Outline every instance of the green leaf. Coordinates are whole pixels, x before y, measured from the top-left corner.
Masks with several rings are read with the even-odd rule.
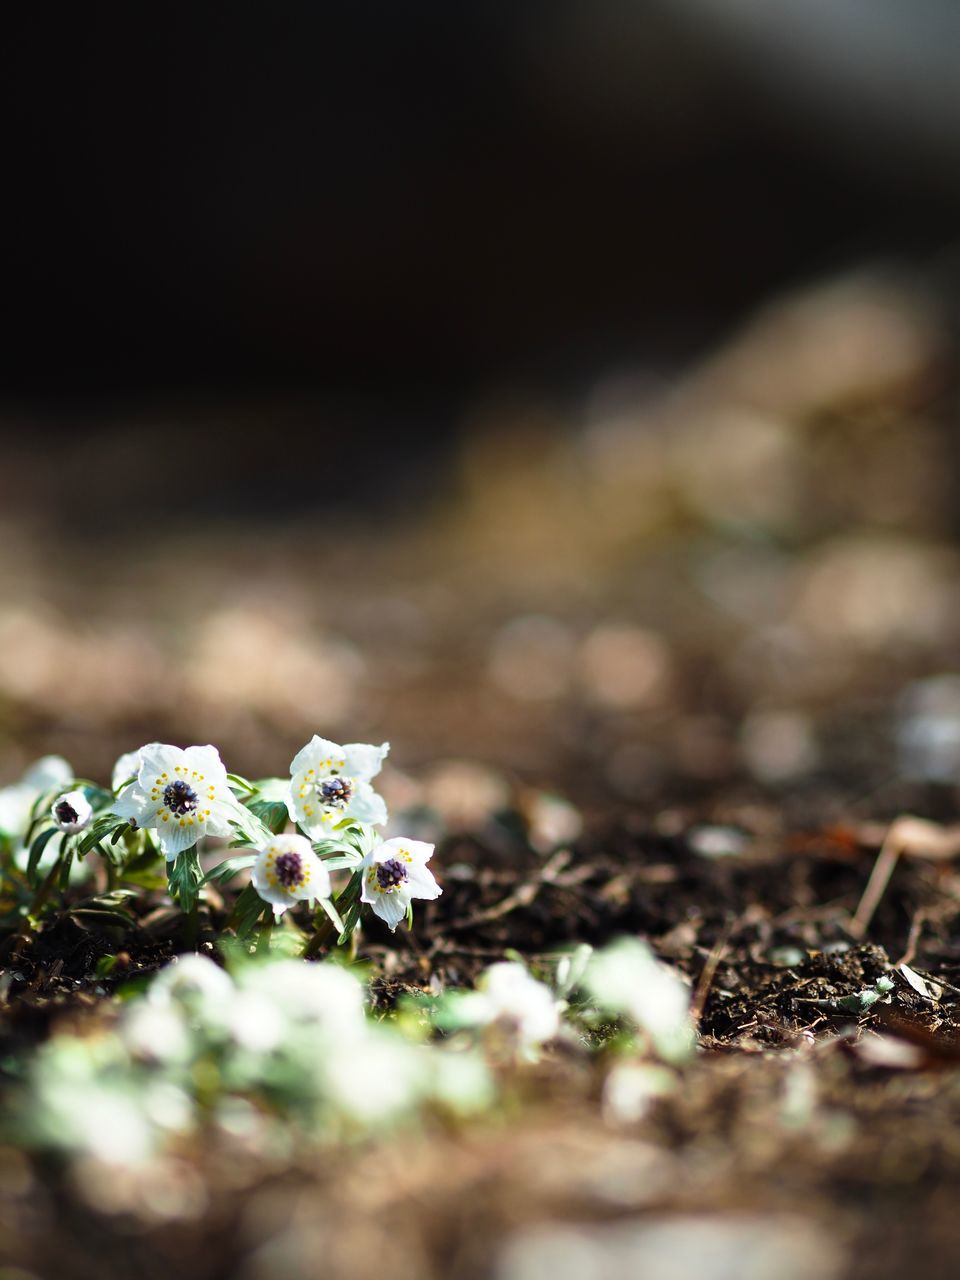
[[[137,899],[140,895],[133,889],[118,888],[83,899],[76,904],[76,909],[109,909],[121,907],[125,901]]]
[[[330,871],[335,871],[350,868],[355,868],[358,864],[358,855],[346,854],[331,857],[323,859],[324,866]]]
[[[82,789],[88,801],[94,809],[101,809],[110,804],[114,798],[113,793],[105,790],[96,784],[87,782],[82,785]]]
[[[85,907],[79,907],[72,910],[71,915],[78,917],[89,922],[94,925],[100,925],[107,928],[121,925],[128,930],[137,923],[132,916],[117,908]]]
[[[137,886],[150,892],[161,891],[168,887],[168,881],[164,871],[152,866],[139,868],[132,872],[128,869],[124,870],[122,877],[123,883]]]
[[[364,828],[355,818],[347,817],[333,825],[333,830],[354,834],[361,836],[364,834]]]
[[[83,834],[77,846],[77,854],[81,859],[91,850],[109,835],[114,833],[118,828],[122,831],[129,828],[129,822],[125,819],[119,819],[114,813],[100,814]]]
[[[243,938],[249,935],[267,905],[251,884],[243,889],[236,899],[229,921],[235,929],[238,938]]]
[[[351,906],[343,922],[343,928],[338,938],[338,945],[342,945],[347,942],[359,923],[361,908],[360,902],[356,901]]]
[[[165,865],[161,865],[159,856],[154,849],[149,847],[134,856],[122,870],[122,880],[149,890],[162,890],[168,885]]]
[[[253,815],[273,834],[282,834],[289,820],[289,815],[285,803],[281,801],[255,800],[246,806]]]
[[[230,783],[248,793],[253,794],[257,794],[257,789],[251,782],[239,775],[228,773],[227,778]]]
[[[62,893],[68,888],[70,873],[74,859],[74,849],[67,850],[67,845],[70,837],[66,834],[61,842],[59,854],[61,865],[59,880],[59,888]]]
[[[339,914],[331,901],[325,898],[321,898],[317,900],[320,907],[326,914],[340,934],[345,933],[345,925]]]
[[[257,854],[251,854],[226,859],[208,872],[202,879],[201,884],[216,883],[224,883],[232,878],[238,873],[251,867],[257,860]]]
[[[199,861],[199,855],[196,845],[178,854],[172,863],[168,864],[168,880],[171,896],[175,898],[183,911],[189,913],[194,909],[199,899],[199,893],[203,876]]]
[[[33,842],[30,848],[26,872],[29,882],[33,885],[38,884],[38,869],[43,852],[53,836],[58,833],[58,828],[53,826],[40,833]]]

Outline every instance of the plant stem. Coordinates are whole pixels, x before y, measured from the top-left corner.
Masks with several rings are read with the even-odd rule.
[[[199,934],[199,900],[194,900],[189,910],[184,913],[185,924],[184,933],[187,946],[192,950],[196,951]]]
[[[342,920],[359,899],[362,886],[362,870],[357,870],[333,902]],[[313,936],[308,943],[303,953],[304,958],[313,958],[327,945],[337,932],[333,922],[324,914]]]
[[[261,952],[269,952],[271,938],[275,920],[275,916],[272,908],[268,905],[263,915],[260,931],[255,946],[255,952],[259,954]]]
[[[37,915],[45,903],[55,882],[59,876],[61,866],[59,857],[40,886],[31,903],[28,914],[32,917]]]

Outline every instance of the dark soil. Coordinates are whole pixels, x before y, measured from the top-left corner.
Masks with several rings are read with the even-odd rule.
[[[525,1224],[554,1219],[583,1224],[652,1221],[677,1213],[791,1215],[830,1240],[840,1277],[886,1280],[909,1273],[953,1277],[960,1265],[960,1222],[953,1208],[960,1190],[960,958],[954,926],[960,903],[952,867],[903,858],[865,941],[855,942],[846,929],[876,855],[876,827],[786,832],[772,813],[754,809],[734,833],[742,846],[736,856],[706,857],[695,851],[705,815],[672,815],[667,835],[631,815],[552,855],[531,850],[515,817],[447,841],[437,854],[445,895],[421,913],[412,934],[368,930],[360,951],[377,965],[375,999],[386,1007],[410,991],[470,982],[482,967],[511,947],[537,966],[565,944],[639,933],[692,980],[703,1048],[678,1089],[634,1126],[604,1122],[600,1113],[598,1067],[565,1049],[521,1073],[519,1108],[464,1132],[430,1130],[397,1142],[358,1149],[330,1164],[323,1154],[283,1168],[224,1169],[224,1153],[192,1152],[210,1203],[200,1221],[163,1225],[95,1212],[52,1165],[1,1152],[2,1228],[12,1259],[31,1274],[83,1279],[136,1270],[142,1276],[258,1277],[274,1274],[270,1241],[282,1240],[284,1274],[312,1276],[321,1248],[325,1276],[363,1276],[377,1254],[368,1229],[370,1214],[391,1221],[391,1275],[479,1277],[491,1275],[505,1237]],[[95,977],[98,958],[119,951],[117,934],[63,915],[30,942],[6,946],[2,1060],[47,1034],[53,1024],[93,1018],[107,990],[157,968],[180,945],[168,914],[155,911],[121,941],[119,963],[108,980]],[[887,975],[894,991],[858,1017],[842,1004]],[[909,945],[912,969],[928,982],[929,999],[918,993],[895,967]]]

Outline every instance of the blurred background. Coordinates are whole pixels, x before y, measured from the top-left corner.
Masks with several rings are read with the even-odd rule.
[[[960,290],[960,14],[948,0],[810,0],[772,10],[760,0],[491,0],[479,6],[289,3],[164,9],[90,4],[56,14],[27,5],[7,17],[4,45],[4,333],[0,351],[0,781],[45,749],[65,753],[81,774],[108,775],[114,755],[147,740],[216,741],[234,769],[278,772],[309,734],[393,742],[394,789],[427,787],[438,806],[485,804],[511,783],[557,786],[583,807],[772,794],[897,808],[912,786],[944,811],[960,764],[957,349]]]

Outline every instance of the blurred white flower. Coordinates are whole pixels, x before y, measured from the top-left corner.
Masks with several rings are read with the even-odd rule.
[[[116,815],[134,820],[140,828],[156,829],[161,850],[168,860],[174,860],[178,853],[193,846],[206,834],[229,838],[236,827],[248,828],[250,816],[231,792],[225,769],[216,748],[211,745],[183,748],[152,742],[140,749],[137,780],[123,791],[112,805]]]
[[[476,1052],[457,1051],[444,1047],[436,1047],[430,1052],[431,1072],[430,1093],[435,1102],[453,1114],[464,1116],[481,1112],[493,1104],[496,1094],[494,1080],[484,1057]]]
[[[404,1041],[400,1036],[377,1026],[369,1026],[361,1039],[337,1039],[322,1056],[322,1068],[326,1091],[335,1108],[348,1118],[374,1128],[405,1118],[413,1105],[429,1086],[429,1051]]]
[[[160,1064],[172,1064],[184,1061],[190,1055],[191,1041],[182,1011],[171,1001],[156,999],[130,1002],[124,1009],[117,1027],[120,1037],[131,1056],[142,1061]]]
[[[63,1036],[54,1038],[38,1052],[31,1078],[33,1096],[28,1123],[32,1132],[46,1144],[80,1157],[91,1157],[107,1164],[132,1167],[150,1159],[158,1147],[158,1133],[144,1110],[143,1098],[130,1080],[117,1072],[116,1042],[110,1037],[89,1041]]]
[[[365,857],[362,864],[362,885],[361,900],[372,907],[373,911],[385,921],[393,932],[406,913],[413,899],[433,900],[443,893],[426,864],[434,853],[434,846],[424,842],[397,837],[377,845]]]
[[[312,963],[296,959],[282,959],[263,964],[253,964],[243,968],[238,976],[238,984],[243,990],[267,995],[295,1026],[317,1028],[331,1034],[345,1034],[364,1027],[364,989],[358,979],[339,965],[330,962]]]
[[[479,978],[476,991],[462,996],[458,1003],[458,1015],[469,1024],[477,1026],[495,1026],[509,1037],[523,1053],[534,1050],[557,1035],[560,1028],[560,1006],[549,987],[535,979],[521,963],[503,962],[490,966]]]
[[[277,918],[298,901],[329,897],[331,890],[329,873],[306,839],[302,835],[275,835],[270,843],[260,850],[252,871],[252,884],[261,898],[272,905]]]
[[[270,992],[234,990],[229,1001],[208,1019],[211,1026],[219,1025],[238,1048],[254,1055],[270,1054],[283,1043],[287,1030],[287,1021],[282,1010],[274,1001]]]
[[[695,1046],[695,1035],[690,1019],[690,993],[688,987],[676,973],[657,959],[646,945],[637,940],[624,938],[593,954],[586,971],[585,984],[604,1011],[629,1018],[648,1037],[655,1053],[666,1061],[678,1062],[689,1056]]]
[[[647,1063],[621,1062],[614,1065],[608,1073],[603,1085],[602,1104],[605,1119],[616,1125],[634,1123],[642,1119],[657,1099],[668,1095],[676,1089],[678,1077],[667,1068]]]
[[[23,836],[29,826],[31,811],[37,800],[46,792],[65,787],[74,777],[72,766],[63,757],[52,755],[43,757],[30,766],[18,782],[0,790],[0,833],[9,837]]]
[[[188,953],[178,957],[162,969],[153,980],[149,988],[148,999],[156,1003],[175,1002],[191,1012],[202,1016],[205,1011],[219,1007],[230,1000],[234,993],[234,984],[229,974],[210,959],[198,954]]]
[[[295,757],[290,766],[291,778],[286,798],[289,815],[314,841],[329,837],[333,827],[346,818],[380,826],[388,820],[384,800],[369,783],[379,773],[390,745],[347,744],[343,746],[315,736]]]
[[[140,766],[140,752],[138,750],[122,754],[115,763],[112,771],[111,782],[111,787],[115,794],[123,784],[137,778]]]
[[[83,790],[77,789],[61,795],[51,807],[51,814],[59,830],[67,834],[76,834],[84,830],[93,819],[93,810]]]

